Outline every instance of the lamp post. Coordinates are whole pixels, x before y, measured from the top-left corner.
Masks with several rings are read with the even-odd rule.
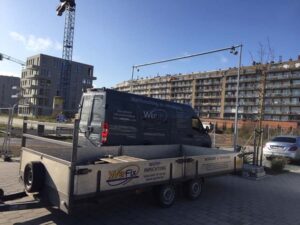
[[[190,58],[201,56],[224,51],[228,51],[229,50],[231,54],[237,55],[238,51],[236,51],[236,48],[241,48],[242,45],[238,45],[234,46],[218,49],[205,52],[198,53],[184,56],[181,57],[171,58],[163,60],[151,62],[143,64],[135,65],[132,66],[132,72],[130,84],[130,92],[134,91],[133,90],[133,84],[134,72],[136,68],[138,70],[139,68],[153,65],[165,63],[173,61],[175,61]],[[241,58],[241,54],[240,52],[240,56]]]
[[[233,142],[234,151],[237,151],[237,147],[238,133],[238,118],[239,100],[239,89],[240,73],[241,67],[242,53],[242,49],[243,45],[241,43],[239,46],[239,53],[238,67],[237,76],[236,93],[235,114],[234,127],[234,144]]]
[[[231,54],[235,55],[239,54],[238,65],[237,79],[236,96],[235,110],[234,131],[234,141],[233,148],[234,146],[234,151],[237,151],[238,128],[238,118],[239,98],[239,84],[240,74],[242,55],[242,49],[243,45],[242,44],[234,46],[213,50],[205,52],[188,55],[186,56],[167,59],[153,62],[137,65],[133,65],[132,67],[132,71],[130,85],[130,91],[132,94],[133,90],[133,84],[134,72],[136,68],[137,70],[141,67],[151,66],[152,65],[165,63],[173,61],[195,57],[224,51],[228,51],[229,50]],[[236,50],[239,49],[239,51]]]

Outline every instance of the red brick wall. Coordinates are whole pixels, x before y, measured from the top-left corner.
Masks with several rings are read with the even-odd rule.
[[[277,121],[276,121],[262,121],[262,126],[265,127],[276,128],[280,127],[284,129],[288,129],[292,128],[295,129],[299,128],[300,130],[300,124],[298,124],[298,122]],[[230,128],[234,126],[234,120],[217,119],[207,118],[200,118],[202,122],[207,122],[216,123],[221,130],[225,123],[226,128]],[[240,120],[238,122],[238,127],[240,128],[244,126],[255,126],[256,123],[258,126],[258,121]]]

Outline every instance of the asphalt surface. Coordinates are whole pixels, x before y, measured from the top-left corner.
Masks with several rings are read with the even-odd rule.
[[[203,224],[226,225],[244,225],[263,224],[282,225],[280,224],[300,225],[300,173],[296,172],[287,172],[277,175],[268,175],[264,179],[257,181],[246,179],[238,176],[230,175],[212,178],[206,180],[202,195],[198,200],[192,201],[187,200],[184,196],[178,195],[175,203],[171,208],[165,209],[159,208],[156,204],[152,195],[150,192],[139,194],[123,194],[113,197],[114,196],[79,207],[74,215],[69,216],[58,210],[50,207],[47,208],[43,207],[36,209],[13,210],[8,212],[0,212],[0,224],[22,224],[26,225],[47,224],[59,224],[63,225],[68,224],[72,225],[81,224],[113,224],[120,225],[124,224],[141,225],[194,225]],[[6,193],[12,193],[23,190],[23,186],[18,183],[18,169],[19,165],[18,161],[10,162],[6,162],[0,161],[0,188],[4,189]],[[9,203],[13,205],[17,203],[32,200],[29,196]]]

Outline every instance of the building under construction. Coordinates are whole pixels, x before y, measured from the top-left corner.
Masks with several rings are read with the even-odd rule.
[[[225,70],[220,70],[208,72],[199,72],[188,74],[182,74],[159,76],[147,79],[139,79],[131,81],[126,81],[116,85],[117,90],[129,92],[132,87],[132,92],[134,93],[181,103],[190,104],[198,113],[201,118],[218,119],[234,119],[236,103],[237,68],[230,68]],[[264,64],[264,65],[253,63],[252,66],[241,67],[239,97],[239,118],[246,120],[255,120],[259,119],[260,112],[263,112],[262,120],[285,121],[300,121],[300,56],[298,60],[276,63]]]
[[[21,83],[22,98],[19,105],[18,112],[20,116],[34,116],[51,115],[53,111],[53,99],[58,96],[60,91],[61,73],[64,60],[60,58],[42,54],[40,54],[27,58],[26,64],[26,68],[22,70]],[[93,66],[77,62],[71,61],[71,71],[69,81],[69,94],[70,98],[64,99],[66,108],[68,113],[73,114],[77,112],[82,93],[88,88],[92,88],[92,82],[96,79],[93,75]]]

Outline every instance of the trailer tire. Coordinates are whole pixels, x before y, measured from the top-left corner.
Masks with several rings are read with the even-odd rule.
[[[185,193],[186,197],[190,199],[191,200],[195,200],[199,198],[202,192],[202,186],[203,182],[202,181],[197,179],[192,179],[194,180],[191,180],[186,183],[185,184]]]
[[[25,190],[30,193],[37,192],[38,192],[43,188],[45,176],[45,169],[44,165],[40,162],[36,162],[34,161],[29,163],[25,166],[24,173],[24,182]]]
[[[175,201],[176,195],[176,191],[174,185],[168,184],[169,185],[164,185],[158,186],[156,190],[157,198],[159,205],[164,208],[168,208],[172,206]]]

